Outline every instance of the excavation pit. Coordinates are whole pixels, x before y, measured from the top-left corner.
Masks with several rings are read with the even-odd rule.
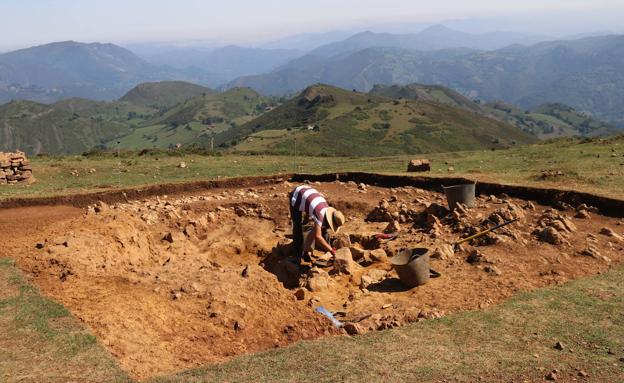
[[[297,183],[273,179],[251,185],[194,190],[189,193],[157,196],[108,205],[104,202],[81,208],[65,206],[27,207],[1,210],[0,218],[4,242],[3,255],[10,256],[43,292],[63,304],[88,327],[131,375],[141,379],[226,360],[239,355],[285,346],[303,339],[312,339],[344,333],[356,334],[391,328],[460,311],[482,309],[501,302],[516,294],[602,272],[623,261],[622,220],[598,214],[591,206],[559,206],[561,210],[501,194],[478,196],[475,208],[447,212],[443,193],[410,186],[387,187],[337,181],[311,183],[327,196],[330,203],[342,210],[349,219],[337,241],[350,252],[353,260],[346,269],[337,269],[323,253],[315,253],[314,264],[293,265],[289,244],[290,226],[287,194]],[[426,247],[432,249],[431,267],[443,275],[413,290],[402,286],[388,259],[403,248]],[[511,218],[519,218],[519,222],[476,241],[455,248],[453,241]],[[329,309],[341,321],[351,325],[338,331],[327,319],[314,311],[319,305]],[[393,239],[375,235],[383,232],[399,235]]]

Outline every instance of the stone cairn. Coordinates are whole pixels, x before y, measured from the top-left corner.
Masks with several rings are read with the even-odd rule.
[[[14,153],[6,153],[0,152],[0,185],[23,183],[31,183],[35,181],[32,172],[32,167],[30,167],[24,152],[18,151]]]

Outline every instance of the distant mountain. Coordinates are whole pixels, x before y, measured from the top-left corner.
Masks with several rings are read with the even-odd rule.
[[[391,48],[398,48],[412,50],[421,50],[425,51],[454,48],[464,48],[480,50],[493,50],[516,44],[534,43],[542,40],[538,37],[532,38],[522,34],[503,32],[496,32],[481,34],[470,34],[454,30],[441,25],[434,25],[418,33],[405,34],[375,33],[370,31],[359,33],[342,41],[329,44],[318,48],[310,52],[311,55],[330,56],[352,52],[374,47]]]
[[[180,81],[166,81],[164,82],[143,83],[138,85],[122,97],[119,101],[127,102],[136,105],[151,107],[159,109],[172,107],[178,104],[198,96],[215,93],[215,91],[209,88],[194,84]]]
[[[302,55],[302,51],[290,49],[271,49],[242,47],[232,45],[218,48],[188,47],[178,47],[166,46],[159,48],[154,46],[151,50],[141,49],[143,58],[153,64],[170,66],[189,74],[204,71],[210,74],[210,86],[217,86],[228,82],[237,77],[262,73],[276,68]]]
[[[500,148],[510,145],[535,142],[536,138],[515,127],[464,109],[431,101],[409,100],[394,100],[384,97],[350,91],[326,85],[314,85],[304,90],[301,94],[282,105],[247,123],[220,133],[214,139],[220,146],[231,147],[236,151],[287,154],[294,154],[296,141],[298,155],[359,156],[368,156],[478,149]]]
[[[87,44],[69,41],[44,45],[11,52],[0,55],[0,103],[15,99],[28,99],[44,102],[50,102],[69,97],[81,97],[99,100],[109,100],[116,99],[141,82],[157,80],[178,79],[193,79],[200,82],[208,75],[202,74],[187,74],[168,68],[159,67],[148,63],[126,49],[110,44]]]
[[[31,154],[45,153],[70,154],[82,152],[128,134],[137,118],[148,118],[156,111],[145,108],[137,107],[124,103],[116,103],[100,102],[82,99],[68,99],[51,105],[47,105],[29,101],[15,101],[0,106],[0,151],[13,151],[19,149]]]
[[[307,33],[290,36],[263,44],[261,47],[267,49],[286,49],[304,51],[309,51],[324,45],[343,40],[358,32],[355,30],[336,30],[322,33]]]
[[[420,51],[395,48],[369,48],[351,53],[325,57],[318,55],[307,55],[267,74],[240,78],[232,82],[229,86],[249,86],[264,94],[278,95],[296,92],[314,83],[322,82],[350,89],[368,91],[376,84],[396,84],[423,83],[443,85],[455,89],[468,96],[488,101],[500,100],[529,109],[545,103],[559,103],[569,105],[580,111],[589,111],[598,118],[624,127],[624,36],[604,36],[571,41],[559,41],[543,43],[528,47],[514,46],[487,52],[453,49],[434,51]]]
[[[462,108],[515,126],[542,139],[570,136],[581,136],[588,137],[610,135],[623,132],[614,126],[599,120],[586,113],[580,112],[571,107],[560,104],[544,104],[530,111],[499,101],[483,104],[470,99],[451,89],[436,85],[409,84],[405,86],[395,85],[391,86],[377,85],[371,90],[370,94],[378,95],[396,99],[404,98],[437,102]]]

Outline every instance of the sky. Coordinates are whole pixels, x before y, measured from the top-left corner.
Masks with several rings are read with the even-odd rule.
[[[557,34],[572,32],[588,32],[592,29],[611,30],[620,28],[624,17],[624,0],[525,0],[521,1],[495,0],[318,0],[311,1],[297,0],[169,0],[0,0],[0,48],[15,48],[57,41],[72,40],[84,42],[110,42],[121,44],[148,42],[169,42],[193,40],[212,41],[216,43],[232,43],[251,44],[305,32],[321,32],[336,29],[366,28],[371,26],[397,23],[440,22],[446,20],[480,19],[467,27],[485,29],[498,27],[492,20],[498,20],[502,27],[533,30],[537,32]]]

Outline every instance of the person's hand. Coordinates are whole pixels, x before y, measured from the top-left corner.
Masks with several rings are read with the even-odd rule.
[[[333,247],[330,251],[333,256],[337,255],[336,254],[336,249],[334,248]]]

